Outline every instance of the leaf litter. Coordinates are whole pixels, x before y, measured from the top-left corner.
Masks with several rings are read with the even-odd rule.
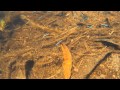
[[[119,24],[120,20],[119,19],[119,12],[113,12],[111,11],[112,14],[107,13],[107,15],[103,13],[104,11],[99,12],[99,11],[94,12],[90,11],[76,11],[78,12],[72,11],[65,11],[66,15],[65,16],[63,15],[59,16],[58,14],[64,11],[54,11],[56,12],[50,11],[48,15],[47,11],[44,12],[40,11],[39,12],[35,11],[34,13],[31,11],[29,12],[23,11],[20,12],[15,12],[11,14],[12,18],[16,17],[14,13],[20,13],[16,15],[22,16],[20,18],[24,21],[29,21],[22,26],[18,24],[16,25],[20,28],[15,27],[14,23],[12,23],[11,19],[9,20],[6,19],[5,22],[9,21],[10,25],[14,25],[14,28],[9,28],[10,30],[7,30],[8,28],[6,28],[1,32],[0,33],[0,67],[1,71],[6,71],[1,73],[0,78],[17,78],[15,77],[22,78],[21,76],[24,75],[25,68],[24,67],[25,62],[29,60],[33,60],[35,63],[33,67],[30,72],[30,74],[27,78],[49,78],[47,79],[54,78],[56,79],[61,78],[67,79],[74,78],[78,78],[76,79],[84,78],[89,72],[93,71],[91,77],[97,69],[93,70],[96,64],[98,68],[100,65],[96,63],[100,61],[102,56],[104,58],[106,52],[110,53],[111,49],[112,48],[108,48],[109,46],[113,48],[117,47],[115,52],[119,54],[119,40],[120,36],[119,29],[120,31]],[[8,68],[9,66],[10,68],[9,63],[12,63],[12,61],[16,61],[15,68],[17,65],[21,67],[17,69],[12,69],[12,72],[8,75],[10,71]],[[110,71],[106,72],[105,71],[106,68],[102,68],[103,72],[110,74]],[[18,77],[18,76],[17,72],[24,73]],[[117,77],[114,72],[113,74],[115,78]],[[98,38],[103,38],[105,39],[99,40],[98,40]],[[107,38],[111,39],[109,40],[104,40]],[[98,76],[102,75],[101,74],[100,72]],[[40,20],[39,17],[43,17]],[[72,66],[74,69],[76,70],[72,70]],[[108,76],[107,78],[112,78]],[[113,38],[113,42],[111,41]],[[23,63],[22,67],[21,63]],[[118,71],[117,75],[119,75]],[[54,27],[52,26],[57,25]],[[113,61],[116,60],[115,58]],[[9,33],[12,32],[12,34]],[[96,76],[93,77],[96,78]],[[72,72],[72,77],[71,75]],[[119,71],[119,67],[118,70]]]
[[[64,58],[62,65],[64,77],[65,79],[69,79],[71,76],[72,62],[72,57],[70,51],[66,45],[65,44],[61,44],[61,48],[63,53],[63,60]]]

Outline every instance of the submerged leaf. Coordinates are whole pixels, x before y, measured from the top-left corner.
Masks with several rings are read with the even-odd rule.
[[[71,75],[72,61],[72,57],[70,52],[68,48],[65,44],[61,44],[61,48],[63,53],[64,61],[63,59],[63,64],[62,64],[64,76],[65,79],[69,79]]]

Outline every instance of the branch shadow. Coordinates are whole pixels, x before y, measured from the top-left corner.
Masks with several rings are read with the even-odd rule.
[[[90,72],[91,73],[87,74],[85,78],[88,79],[89,79],[92,74],[100,64],[108,58],[112,53],[113,52],[110,52],[106,54],[103,58],[103,59],[100,60]]]

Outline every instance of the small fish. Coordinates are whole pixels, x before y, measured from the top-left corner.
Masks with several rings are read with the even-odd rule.
[[[49,33],[45,33],[42,38],[44,38],[49,35]]]
[[[61,40],[59,41],[55,44],[57,46],[62,43],[63,40]]]
[[[94,25],[90,25],[90,24],[85,27],[90,28],[94,27],[92,26]]]
[[[88,20],[88,16],[82,13],[81,12],[82,21],[84,21]]]
[[[109,47],[109,46],[115,49],[116,50],[120,50],[120,45],[117,43],[116,43],[113,41],[109,39],[96,39],[95,42],[100,42],[104,45]]]

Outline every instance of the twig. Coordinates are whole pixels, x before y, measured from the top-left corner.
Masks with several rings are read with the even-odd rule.
[[[91,78],[90,77],[94,72],[98,66],[110,56],[112,52],[110,52],[106,54],[103,58],[103,59],[100,60],[90,72],[91,73],[87,74],[85,78],[87,79]]]

